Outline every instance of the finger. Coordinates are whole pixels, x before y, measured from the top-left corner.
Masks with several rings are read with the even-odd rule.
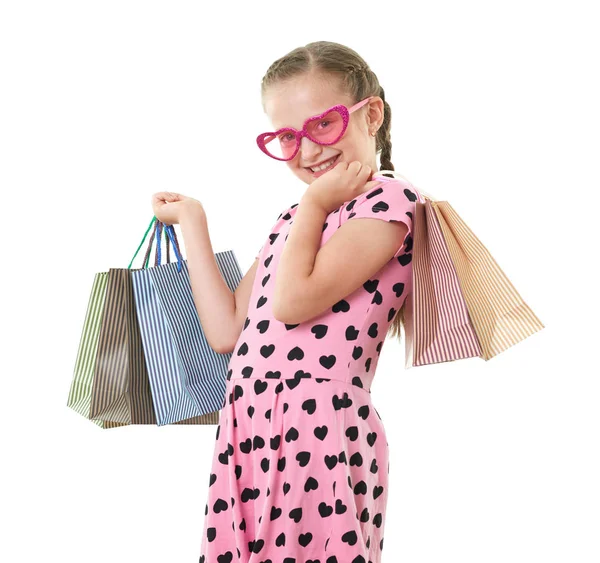
[[[358,179],[362,182],[366,181],[366,180],[371,178],[373,172],[372,168],[368,165],[364,164],[358,173]]]
[[[348,169],[354,171],[352,172],[358,173],[360,170],[362,166],[361,162],[359,161],[353,161],[349,164]]]
[[[356,176],[355,180],[357,184],[357,185],[361,185],[370,178],[372,172],[370,167],[367,165],[362,165],[361,169],[356,173]]]
[[[173,192],[159,192],[154,195],[155,200],[170,202],[177,201],[181,200],[181,195],[177,193]]]

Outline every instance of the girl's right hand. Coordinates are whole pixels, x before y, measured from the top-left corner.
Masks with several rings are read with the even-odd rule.
[[[371,180],[373,172],[369,166],[357,161],[351,162],[339,161],[335,166],[310,184],[303,197],[311,199],[329,214],[344,203],[351,201],[382,181]]]
[[[155,217],[161,222],[168,225],[178,224],[182,215],[183,210],[192,207],[197,207],[204,212],[202,205],[198,200],[173,192],[159,192],[152,195],[152,206]]]

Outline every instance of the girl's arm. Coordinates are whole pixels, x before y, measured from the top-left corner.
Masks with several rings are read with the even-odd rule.
[[[231,337],[226,346],[222,348],[220,353],[232,353],[239,337],[241,333],[247,317],[251,293],[259,261],[257,257],[252,266],[244,276],[236,288],[234,295],[236,307],[235,316],[232,333]]]
[[[202,207],[196,205],[183,208],[179,221],[183,237],[190,280],[194,301],[207,342],[216,353],[227,353],[232,351],[241,331],[247,314],[249,298],[257,267],[257,259],[240,282],[234,294],[230,290],[221,274],[214,256],[209,234],[206,215]]]
[[[340,212],[347,218],[326,243],[319,249],[324,222],[328,214],[318,205],[310,199],[303,199],[297,210],[282,253],[275,278],[273,314],[280,321],[291,325],[304,322],[318,315],[352,293],[375,275],[392,259],[404,252],[407,236],[411,230],[414,204],[402,189],[391,183],[371,191],[377,197],[368,197],[364,194]]]

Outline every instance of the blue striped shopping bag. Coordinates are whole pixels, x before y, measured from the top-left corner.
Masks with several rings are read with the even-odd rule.
[[[163,226],[171,242],[177,258],[176,262],[161,264],[159,244],[157,264],[153,267],[131,271],[136,309],[157,424],[160,426],[219,411],[225,403],[226,375],[231,353],[221,354],[214,351],[206,340],[194,302],[186,259],[182,259],[174,228],[156,221],[157,240],[160,240],[160,230]],[[233,293],[243,276],[233,250],[217,252],[214,256],[223,278]],[[218,424],[218,418],[213,423]]]

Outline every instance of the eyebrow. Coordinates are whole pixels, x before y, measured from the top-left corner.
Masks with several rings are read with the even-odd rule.
[[[313,117],[318,116],[322,114],[326,111],[338,104],[333,104],[332,106],[328,106],[322,110],[311,114],[302,121],[302,124],[299,128],[293,127],[298,131],[300,131],[307,120]],[[274,126],[275,131],[280,130],[278,129],[292,127],[294,126],[288,125],[281,125],[283,126],[276,127]]]

